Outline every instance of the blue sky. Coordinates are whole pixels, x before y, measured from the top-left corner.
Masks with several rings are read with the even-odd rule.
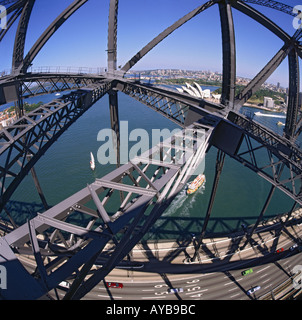
[[[107,35],[109,0],[87,0],[89,1],[67,21],[61,27],[40,52],[34,61],[33,66],[106,67],[107,63]],[[135,66],[136,70],[163,68],[177,68],[182,69],[222,71],[221,34],[218,6],[216,5],[188,22],[163,41],[149,53]],[[193,9],[206,2],[205,0],[119,0],[118,30],[118,65],[123,65],[146,44],[167,27]],[[236,37],[237,69],[237,75],[251,78],[257,74],[282,46],[282,41],[256,22],[233,9]],[[62,11],[70,4],[73,0],[36,0],[29,26],[25,51],[28,51],[43,31],[55,18]],[[14,25],[0,44],[0,70],[10,69],[14,35],[17,25]],[[292,23],[294,17],[271,9],[255,5],[254,7],[269,17],[291,35],[295,32]],[[285,87],[288,83],[288,64],[286,59],[268,81],[274,83],[280,82]],[[278,0],[293,6],[300,4],[302,0]]]

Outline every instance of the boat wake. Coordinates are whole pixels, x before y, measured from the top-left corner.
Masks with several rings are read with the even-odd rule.
[[[187,190],[186,190],[190,183],[191,182],[188,182],[186,187],[177,195],[170,205],[168,209],[164,212],[163,216],[174,216],[177,211],[181,212],[176,215],[184,217],[189,217],[193,207],[196,201],[198,201],[198,196],[204,194],[205,188],[205,183],[193,194],[188,196],[187,194]]]
[[[286,118],[286,116],[278,115],[269,114],[265,114],[260,112],[255,112],[254,114],[257,116],[271,117],[276,118]]]

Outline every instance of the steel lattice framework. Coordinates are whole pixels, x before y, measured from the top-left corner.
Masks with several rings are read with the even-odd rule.
[[[0,293],[3,299],[37,299],[56,288],[61,281],[70,277],[74,279],[71,287],[65,295],[65,299],[80,299],[104,278],[132,249],[142,238],[183,187],[209,148],[214,145],[218,150],[216,172],[209,204],[199,241],[201,243],[205,235],[226,154],[246,166],[271,183],[271,188],[264,207],[253,227],[248,230],[247,239],[256,231],[275,189],[279,189],[293,200],[294,206],[302,204],[301,182],[302,166],[302,153],[295,143],[302,130],[302,119],[298,98],[300,88],[299,69],[299,58],[302,58],[301,29],[290,35],[249,4],[265,6],[292,16],[296,15],[291,6],[272,0],[210,0],[185,15],[149,42],[117,71],[117,57],[118,0],[110,0],[108,31],[108,70],[101,74],[57,73],[29,73],[29,68],[40,51],[51,37],[73,13],[80,9],[88,0],[75,0],[49,25],[29,51],[25,54],[25,42],[28,26],[35,0],[0,1],[7,11],[1,15],[8,14],[7,28],[0,30],[0,42],[14,23],[18,20],[12,59],[12,72],[0,78],[0,105],[16,100],[18,119],[14,124],[0,131],[0,208],[10,219],[10,227],[5,229],[6,235],[0,238],[0,264],[14,271],[14,277],[9,278],[10,288]],[[111,121],[111,126],[117,134],[116,148],[119,155],[120,140],[117,91],[123,92],[151,108],[179,125],[182,131],[138,157],[125,164],[53,207],[49,208],[33,167],[50,146],[63,134],[66,129],[98,100],[108,93]],[[222,97],[219,104],[173,91],[127,80],[124,75],[152,49],[182,25],[216,4],[219,8],[221,27],[223,59]],[[250,17],[265,27],[283,41],[283,46],[241,92],[236,94],[236,52],[234,22],[232,12],[235,9]],[[240,108],[261,86],[287,57],[289,64],[289,90],[286,122],[283,137],[240,114]],[[18,227],[11,217],[6,204],[22,180],[30,170],[46,211],[38,214],[26,224]],[[23,98],[59,91],[72,91],[59,99],[54,100],[29,113],[23,112]],[[78,226],[68,220],[75,213],[84,215],[90,219],[86,226]],[[22,264],[22,255],[32,255],[35,266],[34,272],[27,271]],[[112,216],[105,207],[113,201],[117,210]],[[259,161],[258,154],[262,149],[267,152],[267,162]],[[102,267],[96,270],[92,268],[97,259],[102,261]]]

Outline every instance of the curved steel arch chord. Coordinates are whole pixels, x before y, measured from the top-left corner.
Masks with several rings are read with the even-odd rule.
[[[31,14],[35,1],[36,0],[28,0],[24,5],[22,11],[15,38],[15,39],[12,62],[12,69],[14,70],[19,67],[19,65],[23,62],[24,54],[25,41],[27,32],[28,25]]]
[[[26,73],[26,71],[32,62],[39,52],[51,37],[72,14],[78,10],[81,6],[85,4],[88,0],[74,0],[72,4],[71,4],[55,19],[43,33],[36,42],[26,55],[23,61],[16,70],[17,73]]]
[[[22,12],[22,7],[18,8],[14,11],[14,12],[9,18],[7,22],[7,25],[5,29],[1,29],[0,32],[0,43],[4,37],[16,20],[21,14]]]
[[[80,89],[60,98],[43,105],[33,111],[26,114],[12,125],[1,131],[0,132],[0,155],[4,160],[1,164],[0,173],[1,191],[0,208],[2,209],[22,180],[29,171],[46,151],[61,135],[67,128],[87,110],[99,99],[105,95],[111,88],[111,82],[102,82],[90,87]]]

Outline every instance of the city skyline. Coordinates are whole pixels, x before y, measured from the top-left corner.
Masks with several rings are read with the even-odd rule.
[[[46,66],[98,67],[107,67],[107,37],[109,0],[100,2],[95,0],[89,0],[59,29],[40,52],[33,62],[33,67]],[[221,31],[218,6],[215,5],[189,21],[165,39],[134,66],[135,70],[167,69],[210,70],[221,72],[222,65]],[[161,0],[147,1],[132,0],[119,2],[118,31],[118,47],[117,64],[122,66],[143,47],[156,36],[177,20],[206,1],[189,0],[183,1]],[[242,77],[253,78],[275,54],[283,45],[281,40],[256,22],[237,11],[233,10],[236,40],[237,75]],[[44,30],[53,20],[61,12],[73,1],[70,0],[48,2],[36,1],[29,25],[25,48],[26,54]],[[257,5],[251,5],[264,14],[291,35],[296,31],[292,24],[293,16],[287,15],[281,12]],[[18,24],[15,24],[0,44],[1,52],[0,70],[10,69],[14,35]],[[267,81],[275,84],[279,83],[284,87],[288,87],[288,64],[286,59]],[[299,4],[299,0],[290,0],[285,3],[294,6]],[[131,5],[131,14],[126,14]]]

